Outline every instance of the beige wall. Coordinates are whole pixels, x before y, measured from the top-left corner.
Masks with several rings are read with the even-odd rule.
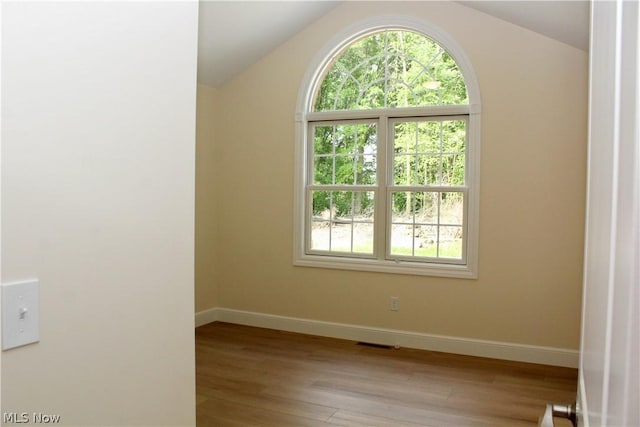
[[[217,156],[215,150],[216,121],[217,89],[203,84],[198,84],[197,99],[196,144],[196,194],[195,229],[195,311],[199,312],[219,305],[217,295],[217,248],[219,244],[217,240],[217,232],[218,222],[216,206],[220,204],[216,189],[216,171],[220,168],[216,162]]]
[[[40,281],[40,342],[2,353],[2,412],[59,414],[63,426],[119,425],[191,426],[195,424],[193,285],[195,116],[198,3],[124,2],[2,2],[2,283],[37,277]]]
[[[346,2],[313,24],[218,90],[220,126],[215,135],[217,154],[212,166],[217,169],[217,260],[218,306],[264,313],[460,337],[576,349],[579,341],[585,190],[587,91],[587,53],[453,3]],[[294,137],[294,115],[299,87],[309,62],[330,38],[356,20],[387,13],[402,14],[429,21],[444,29],[462,46],[475,68],[483,102],[482,130],[479,280],[464,280],[296,267],[292,265],[292,237]],[[400,312],[388,311],[389,296],[400,297]]]

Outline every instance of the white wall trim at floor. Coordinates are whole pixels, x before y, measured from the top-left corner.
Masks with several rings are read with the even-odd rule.
[[[217,308],[213,308],[201,311],[195,313],[195,326],[196,328],[212,322],[219,321],[218,312],[223,309]]]
[[[196,313],[195,318],[195,327],[218,321],[279,330],[379,344],[467,355],[574,368],[578,368],[579,354],[577,350],[492,341],[429,334],[330,322],[221,308],[214,308]]]

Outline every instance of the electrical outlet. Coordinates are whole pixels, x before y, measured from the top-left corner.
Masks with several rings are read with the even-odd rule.
[[[399,311],[399,298],[397,297],[390,297],[389,308],[389,310],[394,311]]]

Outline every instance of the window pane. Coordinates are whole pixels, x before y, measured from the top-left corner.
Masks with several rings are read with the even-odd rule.
[[[321,154],[333,154],[333,126],[316,126],[314,133],[314,152],[316,155]]]
[[[413,256],[413,225],[400,225],[394,224],[391,228],[391,246],[390,251],[391,255]]]
[[[335,158],[335,184],[344,184],[351,185],[355,184],[354,179],[355,176],[354,161],[353,157],[349,156],[340,156]]]
[[[330,250],[334,252],[352,252],[352,224],[347,221],[340,221],[338,222],[332,222],[331,227],[331,245]]]
[[[450,155],[442,155],[441,185],[464,185],[464,179],[465,173],[464,168],[465,166],[463,154],[454,154]]]
[[[415,156],[412,154],[408,155],[396,155],[394,159],[394,185],[411,185],[415,184],[417,179],[417,175],[415,169]]]
[[[414,153],[416,145],[416,132],[417,122],[402,122],[394,124],[394,143],[395,153],[398,154]]]
[[[411,224],[415,223],[426,224],[436,224],[438,220],[438,201],[439,193],[435,192],[392,192],[392,222],[400,224]]]
[[[426,120],[418,122],[399,122],[394,124],[394,157],[393,161],[394,171],[394,185],[409,185],[458,186],[465,185],[465,156],[466,122],[462,120]]]
[[[375,123],[345,124],[326,126],[314,126],[314,148],[313,183],[317,185],[352,185],[356,184],[369,185],[375,185],[376,179],[377,157],[377,131]]]
[[[466,121],[462,120],[456,120],[452,121],[443,121],[443,128],[442,151],[450,153],[464,153],[466,144],[465,145],[466,137]]]
[[[360,156],[356,156],[356,184],[361,185],[374,185],[376,181],[376,175],[377,165],[375,151],[374,154],[367,154]]]
[[[373,254],[374,235],[373,230],[375,201],[373,192],[331,191],[313,191],[313,215],[311,233],[311,249],[332,252],[341,252],[367,254]]]
[[[417,151],[424,153],[440,153],[440,139],[441,121],[425,121],[423,122],[417,122]]]
[[[439,155],[422,155],[418,156],[417,165],[416,184],[421,185],[440,185],[441,167],[441,159]]]
[[[417,192],[413,194],[414,215],[416,223],[427,224],[434,224],[438,222],[438,193],[434,192],[427,192],[421,193]]]
[[[330,223],[327,221],[312,221],[311,226],[311,249],[316,250],[328,251],[330,248],[330,241],[329,237]]]
[[[362,222],[366,222],[373,223],[374,217],[374,192],[353,192],[353,199],[354,200],[353,207],[353,216],[355,221]]]
[[[464,195],[460,192],[442,192],[440,196],[440,216],[439,223],[449,225],[463,225],[464,205]]]
[[[369,124],[357,125],[357,143],[355,146],[355,167],[356,177],[355,184],[373,185],[376,183],[377,161],[377,131],[376,124],[373,123]]]
[[[368,254],[373,254],[374,230],[373,223],[361,223],[353,225],[355,226],[354,235],[354,243],[353,252],[357,253]]]
[[[353,154],[355,150],[355,143],[357,128],[356,126],[348,125],[339,125],[335,127],[334,139],[335,153],[338,154]]]
[[[391,197],[392,203],[391,226],[391,247],[390,252],[392,256],[413,257],[445,258],[462,259],[462,240],[464,204],[464,193],[460,192],[392,192]]]
[[[415,250],[414,255],[424,257],[437,257],[438,245],[438,228],[434,226],[416,226],[415,230],[414,245]]]
[[[330,210],[332,202],[331,197],[331,191],[313,191],[312,194],[312,214],[315,220],[321,219],[324,220],[330,220]]]
[[[462,257],[462,227],[455,227],[441,226],[439,229],[439,257],[461,259]]]
[[[331,212],[332,213],[331,218],[332,221],[348,221],[351,219],[353,211],[353,192],[347,191],[332,191],[331,194],[332,201]]]
[[[314,184],[332,184],[334,179],[333,176],[333,157],[322,157],[316,156],[314,159]]]
[[[408,223],[412,223],[413,219],[411,213],[411,192],[392,192],[392,223],[397,224]]]

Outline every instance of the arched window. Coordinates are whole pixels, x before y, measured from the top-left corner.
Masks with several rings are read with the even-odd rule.
[[[303,85],[298,114],[296,196],[296,264],[301,265],[474,278],[476,274],[477,246],[479,122],[479,95],[473,72],[461,50],[439,30],[427,25],[408,25],[381,25],[355,32],[312,66]]]
[[[468,101],[465,80],[456,63],[447,51],[437,43],[422,34],[405,30],[382,30],[369,35],[348,45],[339,54],[326,68],[314,98],[313,111],[357,110],[364,109],[414,107],[442,105],[467,105]]]

